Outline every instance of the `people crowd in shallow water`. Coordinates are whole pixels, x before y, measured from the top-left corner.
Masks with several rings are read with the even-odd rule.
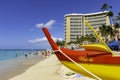
[[[44,55],[44,58],[48,58],[51,54],[51,50],[46,50],[42,51],[42,53],[43,57]]]

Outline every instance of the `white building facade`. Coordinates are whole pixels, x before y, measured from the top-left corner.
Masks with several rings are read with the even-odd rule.
[[[88,28],[84,22],[84,18],[85,20],[89,20],[87,21],[92,25],[95,30],[99,28],[100,26],[105,25],[110,25],[110,20],[109,16],[105,15],[109,12],[107,11],[102,12],[91,13],[85,14],[75,14],[77,13],[68,14],[67,13],[64,17],[65,22],[64,20],[65,28],[65,39],[66,43],[68,43],[72,41],[76,41],[77,37],[85,36],[86,34],[90,35],[88,34],[92,34],[92,31]]]

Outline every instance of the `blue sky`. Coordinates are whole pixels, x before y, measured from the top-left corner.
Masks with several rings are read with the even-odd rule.
[[[64,39],[64,15],[70,13],[88,13],[99,12],[101,7],[104,2],[108,3],[108,5],[112,5],[113,9],[112,10],[115,14],[120,11],[120,4],[119,6],[120,0],[0,0],[0,48],[5,49],[3,48],[11,49],[18,48],[16,49],[29,48],[36,48],[41,49],[46,48],[50,48],[49,44],[47,42],[44,37],[45,37],[41,29],[41,26],[47,26],[49,30],[55,39],[57,38],[62,39],[60,38]]]

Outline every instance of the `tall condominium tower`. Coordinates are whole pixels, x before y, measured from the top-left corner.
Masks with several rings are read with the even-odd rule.
[[[76,38],[82,36],[82,35],[85,36],[87,34],[91,34],[92,33],[90,29],[85,25],[84,21],[84,19],[89,21],[88,22],[92,25],[94,29],[99,29],[97,28],[103,25],[110,25],[110,20],[109,16],[105,15],[109,12],[107,11],[103,11],[105,12],[98,12],[94,13],[82,14],[74,13],[70,14],[66,14],[64,17],[65,23],[64,21],[65,27],[65,39],[66,43],[73,41],[76,41]]]

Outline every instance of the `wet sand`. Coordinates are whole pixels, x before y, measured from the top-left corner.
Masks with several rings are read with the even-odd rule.
[[[52,55],[48,58],[42,61],[41,61],[35,65],[26,70],[25,72],[14,77],[9,80],[94,80],[80,75],[79,76],[78,78],[77,76],[78,74],[74,72],[62,65],[55,55],[54,54]],[[67,72],[68,73],[70,72],[75,73],[74,75],[66,76]]]
[[[36,64],[42,60],[43,60],[43,59],[42,55],[29,55],[26,59],[24,56],[19,58],[16,58],[12,60],[6,61],[0,61],[0,66],[1,64],[0,69],[0,80],[7,80],[22,73],[26,71],[24,70],[26,70],[30,67]]]

